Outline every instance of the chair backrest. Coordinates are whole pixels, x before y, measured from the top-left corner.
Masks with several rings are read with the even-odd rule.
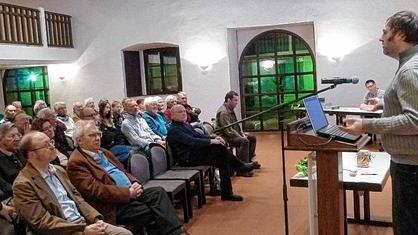
[[[152,175],[155,176],[156,176],[163,173],[163,172],[167,171],[168,167],[167,160],[166,152],[165,148],[159,145],[155,145],[151,147],[150,151],[152,171]]]
[[[130,158],[129,163],[130,169],[129,169],[132,175],[136,177],[141,183],[145,183],[149,180],[151,176],[150,171],[150,166],[148,160],[144,155],[140,154],[135,154]]]
[[[170,170],[171,166],[175,165],[175,160],[173,155],[172,150],[167,140],[166,143],[166,151],[167,155],[168,167]]]

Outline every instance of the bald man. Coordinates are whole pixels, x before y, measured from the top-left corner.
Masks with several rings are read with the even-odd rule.
[[[243,201],[243,196],[233,194],[230,176],[230,168],[237,171],[244,172],[249,172],[253,170],[255,166],[254,163],[243,163],[225,148],[225,142],[222,138],[218,136],[214,138],[196,132],[192,126],[187,123],[187,115],[186,108],[182,105],[174,105],[172,108],[172,122],[167,135],[167,141],[172,149],[174,157],[179,165],[184,166],[211,165],[219,168],[221,181],[220,183],[221,189],[221,199],[231,201]]]

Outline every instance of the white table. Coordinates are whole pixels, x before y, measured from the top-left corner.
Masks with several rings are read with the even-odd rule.
[[[372,220],[370,214],[370,191],[377,192],[381,192],[385,185],[389,176],[390,162],[390,155],[384,152],[371,152],[374,156],[368,168],[359,168],[356,166],[357,162],[355,152],[342,152],[342,163],[343,169],[341,173],[342,175],[344,190],[353,190],[354,208],[354,218],[347,218],[347,221],[351,223],[376,225],[379,226],[391,226],[392,222]],[[308,187],[308,177],[298,173],[290,179],[290,185],[296,187]],[[363,209],[363,219],[360,215],[360,196],[362,193],[364,198]],[[350,176],[350,170],[356,170],[357,172],[356,176]],[[316,177],[315,173],[310,177],[314,180],[311,182],[315,182]],[[312,186],[314,192],[316,189],[316,185]]]

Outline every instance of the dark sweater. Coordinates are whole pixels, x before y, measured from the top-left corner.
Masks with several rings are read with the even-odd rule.
[[[173,156],[176,162],[184,163],[188,161],[191,157],[191,153],[200,148],[204,146],[210,146],[210,137],[199,133],[199,132],[195,131],[191,125],[187,123],[178,122],[173,120],[170,127],[168,131],[167,138],[166,138],[172,150]]]

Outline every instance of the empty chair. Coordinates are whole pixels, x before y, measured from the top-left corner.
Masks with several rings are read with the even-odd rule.
[[[168,164],[166,152],[165,148],[157,144],[151,146],[150,153],[153,179],[164,180],[170,180],[174,179],[179,180],[183,180],[186,182],[186,186],[190,203],[189,204],[189,214],[191,218],[193,216],[193,212],[191,202],[192,195],[191,190],[191,184],[192,180],[195,184],[198,198],[198,208],[202,207],[205,195],[202,189],[202,181],[200,177],[200,172],[197,170],[168,170]]]
[[[134,175],[141,183],[144,188],[149,188],[158,186],[162,187],[166,191],[172,202],[174,205],[174,199],[178,194],[182,203],[184,219],[184,223],[188,222],[190,217],[189,212],[189,204],[188,193],[186,188],[186,184],[184,180],[154,180],[149,178],[151,178],[149,161],[144,155],[140,154],[134,154],[129,161],[129,169],[132,175]]]

